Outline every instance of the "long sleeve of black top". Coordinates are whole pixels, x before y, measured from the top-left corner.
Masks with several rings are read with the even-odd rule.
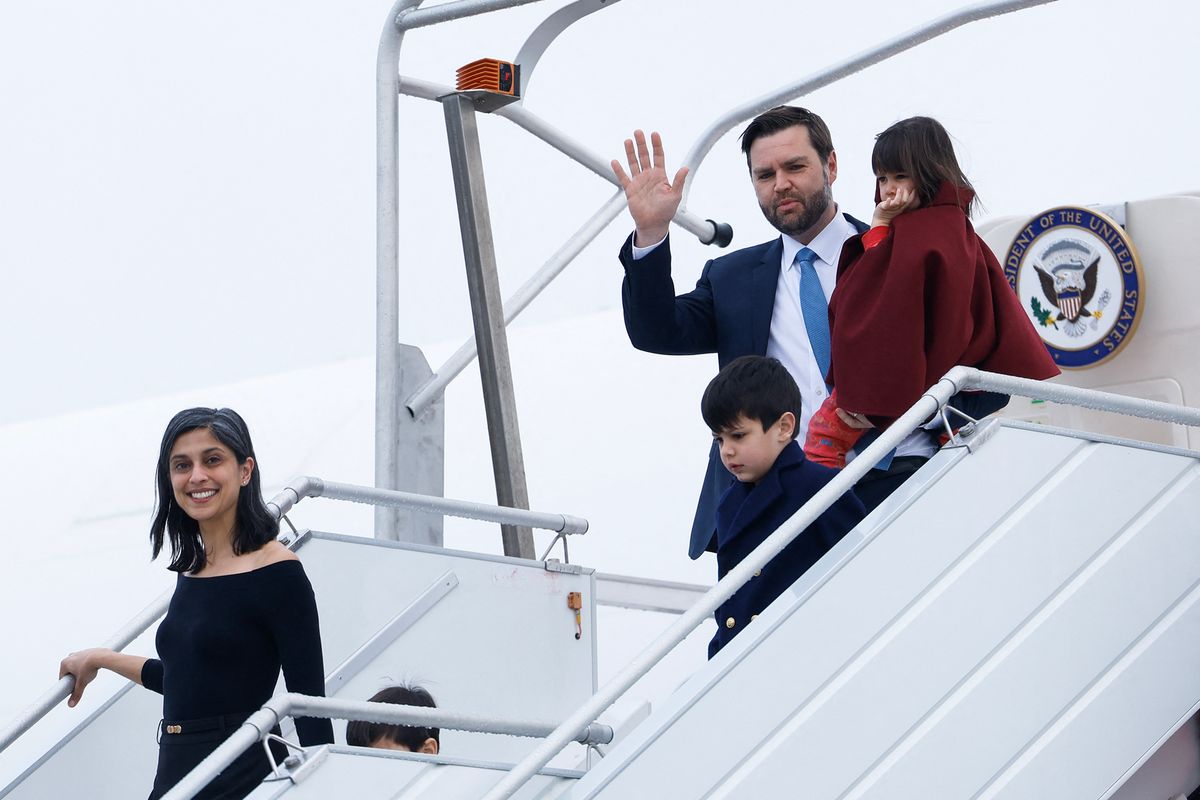
[[[288,691],[317,696],[324,696],[324,672],[318,616],[314,592],[299,560],[287,560],[245,573],[204,578],[178,576],[176,590],[155,638],[160,659],[149,659],[142,668],[142,685],[163,694],[163,719],[179,721],[255,711],[273,695],[281,667]],[[333,743],[332,724],[328,719],[299,718],[295,721],[302,745]]]

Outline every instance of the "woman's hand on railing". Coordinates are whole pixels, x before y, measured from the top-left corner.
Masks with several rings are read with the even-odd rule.
[[[113,651],[103,648],[92,648],[71,653],[60,662],[59,679],[69,675],[75,678],[72,691],[67,701],[69,707],[75,707],[81,698],[84,690],[96,677],[104,659],[105,654],[113,654]]]
[[[142,671],[146,661],[145,657],[124,654],[107,648],[91,648],[71,653],[60,662],[59,679],[71,675],[74,679],[73,687],[67,702],[68,707],[76,707],[85,689],[96,677],[100,669],[108,669],[140,685],[142,684]]]

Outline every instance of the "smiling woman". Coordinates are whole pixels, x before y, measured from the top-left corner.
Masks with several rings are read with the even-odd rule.
[[[262,500],[259,473],[247,425],[232,409],[191,408],[176,414],[163,434],[156,474],[157,505],[150,536],[155,557],[169,541],[172,570],[178,573],[175,593],[155,638],[159,659],[122,654],[99,647],[70,654],[60,664],[60,675],[74,675],[75,685],[67,704],[73,708],[100,668],[108,669],[163,695],[163,718],[158,732],[159,759],[150,799],[161,797],[272,696],[281,668],[289,691],[323,696],[324,674],[317,610],[312,588],[297,557],[275,539],[279,527]],[[263,751],[252,747],[196,797],[242,799],[265,777],[270,768]],[[329,720],[297,719],[297,733],[304,746],[334,741]],[[288,615],[279,614],[277,598],[287,598]]]

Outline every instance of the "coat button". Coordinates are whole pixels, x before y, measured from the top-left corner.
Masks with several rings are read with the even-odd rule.
[[[758,615],[756,614],[755,614],[751,616],[750,621],[752,622],[757,619]]]
[[[753,576],[754,577],[760,577],[761,575],[761,569],[756,571],[755,572]]]
[[[736,626],[736,622],[733,617],[729,617],[726,621],[726,626],[729,630]]]

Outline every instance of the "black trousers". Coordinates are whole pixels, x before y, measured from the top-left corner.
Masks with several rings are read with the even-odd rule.
[[[152,790],[147,800],[158,800],[241,726],[249,714],[236,714],[188,721],[161,721],[159,729],[159,752],[157,769]],[[257,741],[227,767],[196,795],[196,800],[241,800],[257,787],[270,772],[270,765],[263,747]],[[278,763],[286,756],[286,748],[276,742],[271,742],[271,749]],[[279,729],[275,728],[272,733],[279,734]]]
[[[854,485],[854,492],[864,504],[868,513],[872,511],[897,489],[929,459],[921,456],[894,457],[887,470],[872,469]]]

